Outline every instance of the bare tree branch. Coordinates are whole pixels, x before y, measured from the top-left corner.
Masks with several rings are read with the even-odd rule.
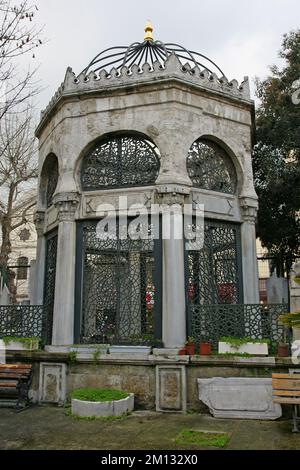
[[[11,236],[12,232],[25,223],[28,212],[35,204],[32,194],[32,189],[36,181],[37,175],[37,151],[33,128],[32,107],[28,105],[26,110],[21,113],[7,114],[0,122],[0,221],[2,233],[2,239],[0,249],[0,265],[7,266],[8,261],[11,250]]]
[[[26,55],[31,58],[35,57],[34,50],[42,44],[41,31],[35,24],[34,19],[37,8],[35,5],[30,4],[28,0],[24,0],[17,5],[14,5],[11,0],[0,0],[0,120],[4,117],[6,113],[13,112],[38,92],[38,87],[33,81],[37,66],[29,67],[26,73],[20,73],[20,68],[18,60],[21,55]]]

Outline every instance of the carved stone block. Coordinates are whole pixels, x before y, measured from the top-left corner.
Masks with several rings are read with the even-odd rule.
[[[157,411],[170,412],[186,412],[186,373],[185,366],[156,366],[156,407]]]
[[[264,378],[214,378],[210,379],[198,379],[199,394],[199,398],[204,404],[208,406],[212,415],[217,418],[257,419],[264,420],[274,420],[280,418],[282,414],[281,405],[273,403],[272,390],[272,379]]]
[[[63,404],[66,398],[66,364],[52,363],[41,363],[40,366],[39,396],[39,402],[44,403]]]

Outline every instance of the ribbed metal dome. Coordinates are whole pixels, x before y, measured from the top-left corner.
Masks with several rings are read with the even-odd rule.
[[[130,68],[135,64],[141,67],[147,62],[151,68],[156,61],[163,64],[172,53],[176,54],[183,66],[188,63],[192,67],[197,66],[202,69],[206,69],[209,73],[216,73],[219,77],[224,75],[221,69],[210,59],[204,55],[194,51],[191,51],[175,43],[164,43],[158,40],[154,41],[152,35],[153,27],[148,23],[145,29],[145,37],[142,43],[136,42],[128,46],[117,46],[106,49],[98,54],[88,65],[82,72],[85,76],[92,71],[97,73],[104,69],[108,70],[113,67],[118,70],[123,66]]]

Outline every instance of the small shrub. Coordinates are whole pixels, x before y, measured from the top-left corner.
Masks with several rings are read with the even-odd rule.
[[[77,360],[77,353],[74,351],[73,351],[68,354],[68,358],[67,361],[69,365],[73,365],[76,364]]]
[[[244,337],[246,338],[244,338],[224,337],[219,339],[220,342],[224,342],[231,345],[232,348],[238,349],[242,346],[248,343],[255,344],[260,344],[265,343],[270,344],[270,340],[268,339],[255,339]]]

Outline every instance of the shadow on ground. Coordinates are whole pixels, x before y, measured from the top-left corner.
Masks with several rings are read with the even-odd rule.
[[[183,415],[142,412],[137,412],[132,415],[121,420],[109,421],[97,420],[93,421],[79,420],[67,415],[66,410],[62,408],[50,407],[32,407],[18,414],[13,409],[0,409],[0,450],[7,450],[134,450],[193,450],[198,448],[185,447],[176,444],[175,439],[183,429],[187,429],[203,431],[228,432],[231,436],[226,449],[261,450],[300,450],[300,434],[293,434],[291,421],[286,420],[273,422],[241,420],[227,420],[215,419],[209,416],[196,414]]]

